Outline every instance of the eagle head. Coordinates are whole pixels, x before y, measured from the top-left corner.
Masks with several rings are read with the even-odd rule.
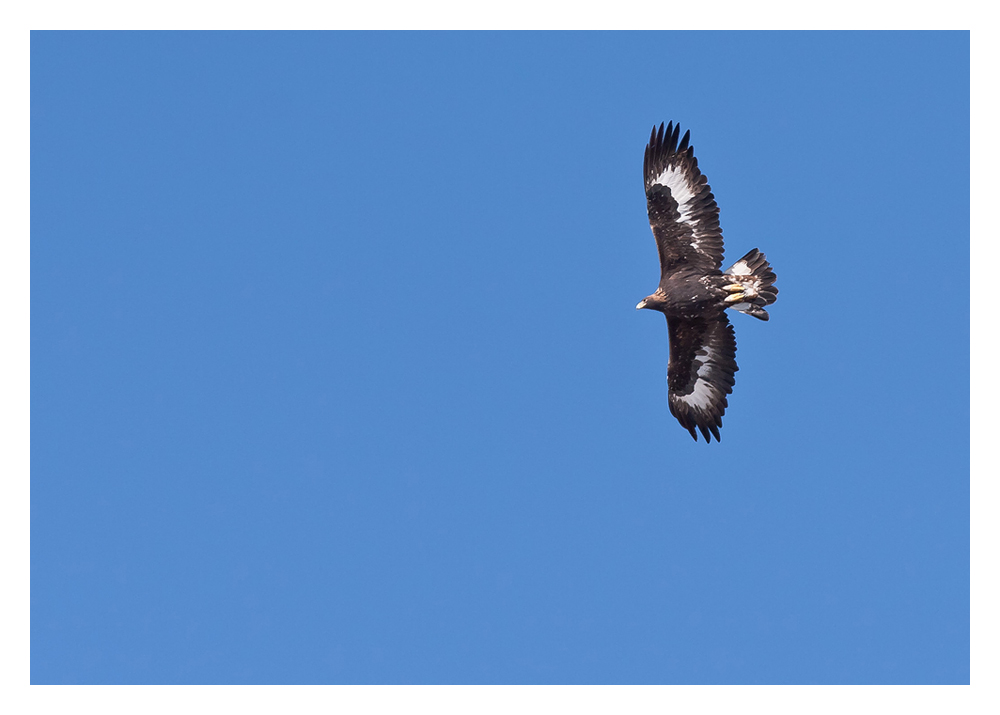
[[[663,296],[657,293],[654,293],[641,300],[636,306],[636,310],[643,309],[648,309],[659,310],[665,303]]]

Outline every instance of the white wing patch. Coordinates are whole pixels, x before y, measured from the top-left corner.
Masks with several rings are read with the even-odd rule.
[[[706,409],[717,401],[719,397],[718,390],[707,380],[712,368],[710,361],[714,356],[710,348],[704,346],[696,354],[695,359],[697,380],[691,393],[684,395],[675,395],[675,399],[693,408]]]
[[[657,185],[666,186],[677,203],[680,216],[679,221],[693,227],[697,224],[692,217],[692,199],[696,197],[695,187],[691,185],[682,168],[677,166],[667,166],[657,177],[652,180],[651,185]]]

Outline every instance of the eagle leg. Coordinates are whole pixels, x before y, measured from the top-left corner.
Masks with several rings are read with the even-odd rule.
[[[724,303],[729,304],[747,302],[755,303],[758,302],[758,292],[755,287],[745,284],[734,283],[724,286],[725,290],[731,293],[724,299]],[[763,300],[759,302],[763,305]]]

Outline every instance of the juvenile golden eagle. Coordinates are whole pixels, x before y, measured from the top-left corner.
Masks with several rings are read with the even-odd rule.
[[[644,178],[649,220],[658,250],[662,277],[656,291],[639,302],[636,308],[657,310],[666,315],[669,335],[668,400],[670,411],[697,442],[697,428],[708,442],[721,439],[719,431],[737,370],[735,334],[725,311],[729,308],[766,321],[770,318],[764,307],[776,302],[775,274],[763,254],[754,248],[724,272],[720,271],[724,253],[718,206],[689,144],[689,130],[679,141],[680,127],[672,123],[653,128],[644,156]]]

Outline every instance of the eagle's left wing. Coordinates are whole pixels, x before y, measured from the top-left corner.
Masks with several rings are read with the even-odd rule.
[[[668,382],[668,399],[670,411],[697,442],[696,427],[709,443],[714,436],[719,442],[723,415],[728,404],[726,396],[731,393],[738,367],[735,360],[736,346],[734,331],[724,312],[713,317],[690,319],[668,318],[669,345]]]
[[[666,128],[661,124],[658,130],[654,127],[644,155],[644,179],[649,220],[658,248],[661,267],[661,280],[675,268],[686,264],[696,266],[707,272],[720,269],[724,252],[722,234],[719,222],[719,210],[706,178],[700,171],[689,140],[690,131],[679,139],[680,127],[671,122]]]

